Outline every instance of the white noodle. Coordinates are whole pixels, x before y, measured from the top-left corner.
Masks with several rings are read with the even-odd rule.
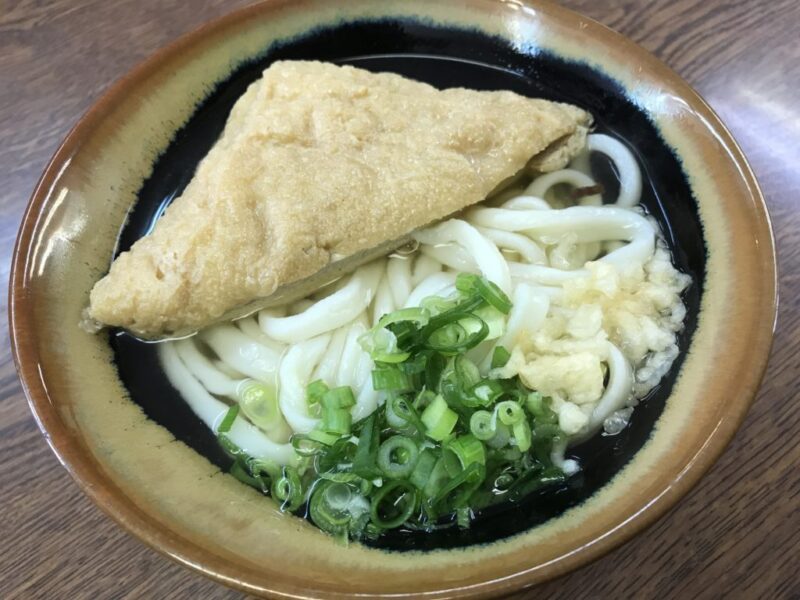
[[[273,383],[280,359],[280,354],[254,341],[232,325],[219,325],[208,328],[199,335],[222,360],[232,366],[235,370],[248,376],[266,383]]]
[[[309,415],[309,408],[306,402],[306,387],[310,380],[310,376],[315,366],[325,351],[331,338],[330,334],[326,334],[298,343],[292,346],[282,360],[280,372],[279,406],[287,422],[294,431],[300,433],[307,433],[316,427],[320,420]]]
[[[589,430],[595,430],[615,411],[623,407],[630,397],[633,389],[633,375],[631,367],[628,361],[622,353],[615,345],[608,343],[608,357],[609,379],[603,395],[594,410],[590,418],[589,425]]]
[[[372,323],[376,323],[382,315],[390,313],[396,309],[391,290],[391,284],[387,276],[384,274],[378,287],[373,304],[372,315]]]
[[[414,264],[412,272],[412,286],[417,286],[431,275],[441,272],[442,268],[442,264],[438,261],[424,254],[419,254]]]
[[[495,244],[479,233],[475,227],[464,221],[457,219],[451,219],[425,230],[415,232],[414,236],[417,241],[424,244],[436,245],[449,242],[455,242],[464,248],[474,260],[483,275],[488,279],[492,281],[506,293],[510,293],[511,287],[511,280],[507,263]]]
[[[525,191],[525,193],[538,198],[545,198],[548,192],[553,186],[561,184],[568,184],[576,188],[593,186],[597,184],[591,177],[577,170],[565,169],[561,169],[541,176],[535,179]],[[602,205],[602,197],[598,194],[594,194],[582,198],[580,204],[588,206],[597,206]]]
[[[192,374],[210,392],[216,395],[224,396],[235,399],[237,388],[244,379],[233,379],[220,370],[207,358],[201,353],[191,339],[178,340],[174,345],[179,357],[186,367]]]
[[[423,299],[431,296],[442,295],[442,291],[454,285],[457,276],[453,273],[438,272],[431,275],[419,283],[409,296],[404,307],[418,307]]]
[[[641,173],[635,158],[628,148],[610,136],[599,134],[588,135],[588,150],[597,151],[606,155],[614,162],[620,181],[620,191],[616,204],[621,207],[629,208],[637,205],[641,199],[642,185]]]
[[[393,256],[389,258],[386,273],[387,281],[391,282],[391,291],[393,300],[395,306],[403,306],[411,292],[412,287],[411,266],[411,261],[409,257]]]
[[[370,304],[383,269],[380,260],[369,265],[358,270],[344,287],[327,297],[313,304],[301,313],[292,316],[280,318],[265,316],[258,321],[265,334],[275,339],[286,342],[298,342],[335,329],[342,326],[356,318]]]
[[[499,248],[511,250],[520,254],[523,259],[529,263],[536,264],[545,264],[547,261],[547,256],[540,246],[530,238],[524,235],[503,230],[484,227],[475,228],[488,239],[494,242]]]
[[[511,210],[551,210],[551,206],[543,199],[539,197],[521,195],[506,201],[502,206],[503,208]]]

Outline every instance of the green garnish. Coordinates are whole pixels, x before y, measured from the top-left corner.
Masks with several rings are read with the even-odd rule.
[[[503,379],[484,376],[466,354],[481,343],[501,338],[512,302],[495,284],[474,274],[459,274],[454,296],[425,298],[420,308],[405,308],[386,315],[358,341],[375,363],[372,375],[373,388],[386,396],[382,407],[360,422],[352,423],[351,408],[357,403],[350,387],[331,388],[319,379],[306,386],[308,405],[319,420],[316,430],[292,436],[291,442],[300,458],[298,466],[281,468],[267,462],[253,460],[229,441],[227,433],[237,417],[238,405],[229,409],[218,428],[218,438],[235,460],[231,473],[245,483],[273,496],[283,510],[297,511],[307,504],[307,515],[320,528],[341,540],[372,538],[394,528],[430,530],[451,523],[466,529],[476,514],[489,505],[504,500],[516,501],[534,490],[563,481],[565,475],[550,462],[553,444],[564,439],[549,399],[525,387],[517,377]],[[263,407],[262,414],[271,414],[275,394],[263,386],[246,391]],[[493,370],[506,365],[511,355],[507,349],[496,345],[490,358]]]
[[[502,346],[497,345],[494,350],[491,361],[491,368],[501,368],[505,366],[508,362],[511,356],[508,350]]]

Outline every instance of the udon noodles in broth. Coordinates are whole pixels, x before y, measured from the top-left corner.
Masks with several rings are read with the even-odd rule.
[[[302,300],[207,329],[191,337],[161,344],[160,356],[169,381],[236,459],[233,473],[293,511],[307,505],[312,522],[343,539],[375,536],[391,528],[429,529],[449,524],[467,527],[476,509],[566,478],[582,468],[567,455],[570,446],[597,434],[614,435],[625,427],[638,401],[660,382],[679,352],[676,340],[686,313],[680,297],[690,278],[676,270],[656,222],[639,207],[642,185],[637,162],[627,148],[608,135],[589,135],[587,152],[562,169],[506,190],[455,217],[414,233],[414,243],[362,267]],[[621,183],[615,203],[605,205],[589,167],[588,150],[607,155]]]

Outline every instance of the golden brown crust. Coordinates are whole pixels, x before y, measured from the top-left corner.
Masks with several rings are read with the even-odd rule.
[[[123,327],[147,338],[191,331],[232,315],[238,309],[266,304],[288,285],[311,281],[317,274],[351,267],[371,256],[371,250],[407,236],[410,232],[484,199],[498,184],[515,175],[537,154],[548,151],[537,169],[548,170],[562,167],[582,144],[591,117],[576,107],[523,97],[507,91],[491,92],[454,89],[442,90],[397,76],[319,62],[277,62],[236,102],[221,138],[204,159],[183,194],[170,206],[151,234],[137,241],[129,252],[121,254],[91,292],[89,316],[105,324]]]

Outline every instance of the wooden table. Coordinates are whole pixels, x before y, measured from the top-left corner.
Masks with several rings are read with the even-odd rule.
[[[655,53],[695,86],[721,115],[745,150],[767,197],[778,241],[782,272],[781,311],[767,379],[744,425],[723,457],[695,490],[654,527],[596,563],[528,594],[532,597],[800,598],[800,396],[796,391],[800,369],[800,73],[800,2],[796,0],[569,0],[563,3],[619,30]],[[10,255],[20,218],[40,171],[70,127],[111,82],[162,45],[207,20],[248,2],[244,0],[194,0],[179,3],[156,0],[0,0],[0,229],[0,280],[7,283]],[[0,359],[0,598],[238,598],[242,596],[168,561],[125,534],[84,497],[50,451],[30,415],[5,342]]]

